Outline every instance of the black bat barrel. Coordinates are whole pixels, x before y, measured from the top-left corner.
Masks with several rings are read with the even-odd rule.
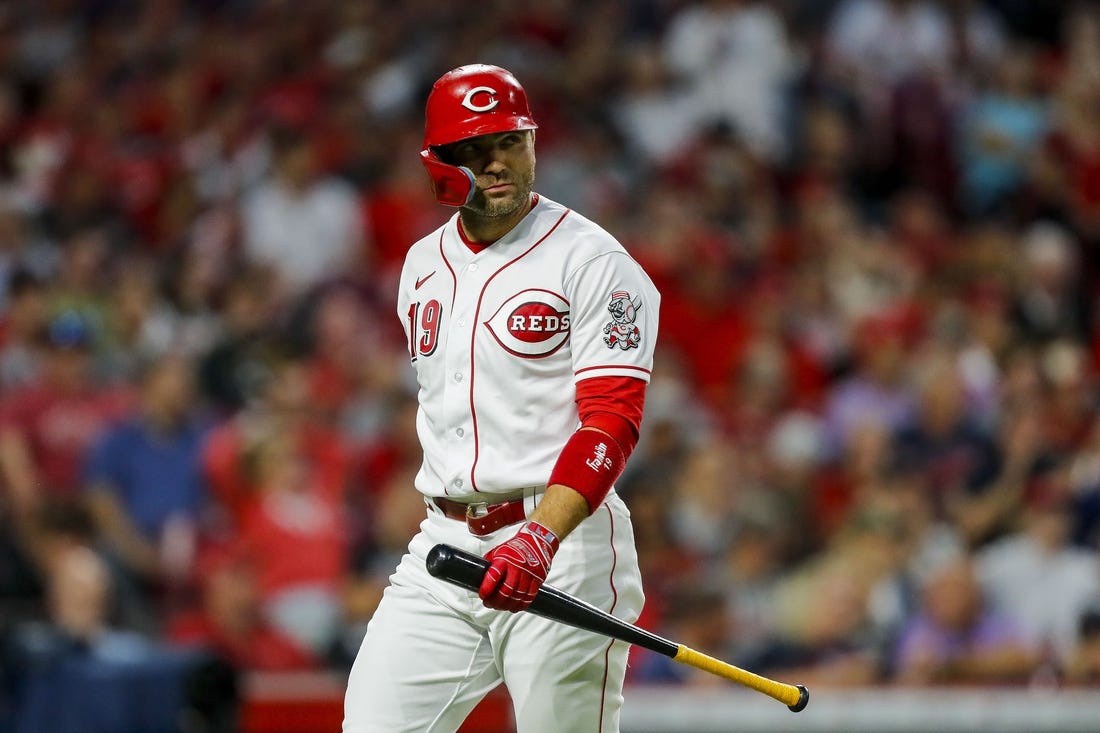
[[[669,657],[675,657],[679,649],[678,645],[666,639],[623,621],[588,603],[549,585],[543,584],[527,612],[558,622],[618,639],[634,645],[640,646]],[[446,544],[437,544],[427,555],[426,566],[431,575],[476,592],[479,588],[489,562],[483,558]]]

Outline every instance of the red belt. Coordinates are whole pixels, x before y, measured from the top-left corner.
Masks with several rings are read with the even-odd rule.
[[[433,497],[432,502],[449,518],[466,522],[471,533],[480,536],[489,534],[502,527],[522,521],[527,518],[523,498],[495,503],[477,502],[468,503],[460,502],[442,497]]]

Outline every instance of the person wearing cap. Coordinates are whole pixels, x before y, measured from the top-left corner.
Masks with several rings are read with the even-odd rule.
[[[624,643],[525,613],[545,581],[632,623],[638,616],[644,599],[629,513],[613,487],[637,439],[656,338],[660,296],[644,270],[607,231],[578,213],[534,192],[536,123],[522,86],[508,70],[479,63],[450,70],[436,81],[428,97],[422,160],[439,203],[458,208],[451,220],[409,248],[400,278],[397,313],[405,328],[409,359],[418,383],[417,433],[425,456],[413,484],[425,502],[425,516],[372,618],[348,681],[343,733],[454,731],[487,693],[503,683],[511,696],[518,732],[618,731],[628,648]],[[428,552],[440,542],[486,558],[489,566],[476,593],[431,577],[425,566]]]
[[[32,556],[37,554],[35,532],[36,518],[46,505],[80,502],[80,471],[88,450],[113,421],[122,416],[133,404],[135,391],[127,385],[109,386],[99,383],[94,373],[95,330],[87,318],[76,310],[62,310],[49,321],[42,336],[44,345],[41,372],[32,382],[0,399],[0,487],[0,504],[6,503],[11,509],[15,533]]]

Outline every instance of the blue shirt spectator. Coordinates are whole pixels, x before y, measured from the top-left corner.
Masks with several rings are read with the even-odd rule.
[[[1021,47],[1001,58],[991,87],[972,100],[965,110],[959,132],[960,159],[964,202],[976,213],[988,213],[1026,184],[1030,157],[1047,131],[1049,124],[1048,101],[1036,92],[1036,62],[1033,54]]]
[[[178,355],[168,355],[153,363],[143,376],[139,410],[112,427],[90,451],[83,475],[94,517],[104,542],[123,567],[138,577],[180,579],[191,570],[198,519],[208,496],[201,469],[200,451],[208,426],[195,410],[193,369],[190,361]]]
[[[157,537],[170,519],[178,515],[197,516],[205,499],[206,493],[198,460],[199,450],[207,428],[197,420],[181,425],[172,433],[161,432],[143,416],[134,416],[122,422],[108,432],[93,450],[86,467],[86,480],[89,485],[111,491],[119,499],[138,530],[151,539]]]

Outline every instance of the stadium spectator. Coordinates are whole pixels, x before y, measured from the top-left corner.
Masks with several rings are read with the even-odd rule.
[[[162,297],[158,273],[152,261],[134,257],[120,271],[104,313],[104,331],[97,361],[100,378],[106,382],[136,383],[140,381],[141,365],[164,356],[176,347],[178,324],[177,314]]]
[[[33,621],[45,618],[48,607],[45,591],[49,574],[58,557],[74,548],[89,548],[96,544],[96,530],[90,515],[81,503],[69,502],[46,504],[35,509],[33,516],[18,525],[10,510],[6,510],[0,520],[0,556],[3,560],[0,570],[0,615],[5,622],[0,631],[23,621]],[[120,622],[126,623],[135,616],[116,602]]]
[[[1079,245],[1073,241],[1073,235],[1064,228],[1052,222],[1039,221],[1033,224],[1025,231],[1019,244],[1019,281],[1013,293],[1012,306],[1014,320],[1021,337],[1034,343],[1044,344],[1056,338],[1065,336],[1080,340],[1087,338],[1092,326],[1091,295],[1083,276]]]
[[[197,563],[197,574],[200,580],[199,599],[195,607],[176,611],[166,621],[165,636],[169,643],[185,647],[199,647],[217,654],[240,670],[283,671],[316,668],[320,662],[309,651],[265,620],[260,596],[256,569],[248,559],[228,548],[211,546],[207,548]]]
[[[347,527],[342,510],[343,493],[334,494],[317,480],[321,473],[310,467],[294,433],[276,428],[274,432],[263,437],[244,453],[245,473],[255,490],[253,500],[242,514],[237,542],[238,550],[255,568],[262,610],[268,621],[303,647],[322,657],[334,639],[341,609],[340,588],[348,567]]]
[[[900,633],[894,665],[900,682],[917,685],[1019,683],[1025,681],[1037,666],[1037,656],[1029,648],[1023,632],[1009,619],[992,608],[983,597],[975,576],[971,557],[963,556],[929,572],[922,585],[920,610]]]
[[[209,500],[201,472],[199,458],[207,427],[196,409],[193,364],[187,358],[167,353],[144,368],[138,405],[92,444],[81,477],[102,541],[122,567],[136,579],[154,590],[177,587],[190,580],[202,515]]]
[[[909,381],[906,356],[911,330],[904,313],[895,310],[860,319],[854,328],[853,361],[852,371],[834,382],[826,395],[823,410],[828,448],[833,456],[841,455],[847,445],[860,430],[869,425],[880,427],[890,433],[899,428],[913,415],[914,399]]]
[[[1048,102],[1040,87],[1037,51],[1034,47],[1018,43],[1013,45],[997,60],[990,81],[962,110],[957,142],[959,153],[962,203],[968,212],[978,216],[1005,211],[1013,204],[1021,205],[1029,169],[1034,163],[1036,145],[1045,135],[1050,122]]]
[[[1097,399],[1095,371],[1090,367],[1087,352],[1079,340],[1060,338],[1046,344],[1037,354],[1043,390],[1039,416],[1041,420],[1041,439],[1036,441],[1047,455],[1068,455],[1087,441],[1096,413]]]
[[[144,635],[115,627],[112,621],[111,575],[104,560],[86,546],[73,546],[55,556],[47,575],[48,620],[20,624],[4,640],[0,669],[6,682],[0,709],[10,704],[11,722],[27,733],[73,733],[90,730],[169,730],[187,705],[186,680],[200,660],[188,654],[177,653]],[[56,694],[64,695],[65,705],[57,704]]]
[[[951,355],[934,353],[926,356],[918,369],[914,389],[917,403],[912,418],[897,427],[893,434],[891,452],[894,460],[910,473],[919,469],[937,512],[941,514],[965,511],[961,507],[970,497],[994,490],[995,482],[1003,480],[1020,484],[1030,467],[1027,455],[1010,467],[1003,479],[1005,458],[994,438],[972,419],[959,366]]]
[[[305,336],[302,348],[308,355],[311,389],[316,408],[324,420],[339,424],[345,423],[346,416],[353,411],[355,403],[369,387],[371,369],[382,367],[375,362],[379,350],[371,345],[384,340],[383,328],[364,295],[351,286],[337,285],[319,291],[301,316],[305,323]]]
[[[664,52],[669,69],[681,79],[690,91],[695,114],[702,123],[724,121],[739,133],[757,153],[775,160],[785,153],[784,142],[779,133],[784,113],[783,91],[793,72],[794,64],[783,16],[768,3],[733,0],[705,0],[681,8],[670,19],[664,39]]]
[[[675,79],[659,49],[652,44],[638,43],[626,52],[623,59],[623,86],[614,106],[615,120],[631,152],[661,166],[685,149],[691,140],[697,123],[697,111],[690,99],[690,93],[683,80]]]
[[[218,224],[219,214],[207,212],[195,225],[196,230],[212,230],[208,238],[196,234],[193,241],[181,246],[164,264],[163,291],[164,300],[174,317],[173,347],[197,360],[209,353],[222,335],[226,327],[224,315],[218,308],[219,295],[223,294],[228,276],[223,253],[207,242],[216,244],[224,235],[217,233],[221,229],[230,230]]]
[[[90,325],[76,311],[64,311],[50,322],[46,334],[46,348],[41,377],[25,389],[5,394],[0,406],[0,471],[17,524],[27,526],[39,507],[51,501],[71,501],[78,495],[80,470],[87,452],[113,421],[119,418],[133,403],[132,387],[125,385],[105,389],[95,382],[91,369],[93,335]]]
[[[278,299],[270,273],[262,269],[251,267],[232,273],[222,295],[219,313],[220,330],[210,347],[199,358],[198,370],[200,391],[216,410],[231,416],[256,399],[268,369],[267,363],[285,349],[272,332],[277,325],[283,304]]]
[[[320,169],[315,142],[305,131],[278,128],[273,135],[273,169],[270,175],[244,196],[241,209],[244,253],[249,263],[269,268],[275,278],[275,286],[283,298],[293,298],[326,281],[339,276],[362,277],[364,264],[363,225],[353,189],[346,182]]]
[[[772,609],[775,601],[775,589],[788,560],[790,550],[786,545],[791,523],[781,516],[778,508],[768,509],[760,508],[751,513],[747,512],[733,521],[722,563],[713,574],[713,584],[721,590],[730,625],[728,645],[731,657],[748,667],[764,660],[774,644],[777,632]]]
[[[680,471],[671,489],[672,507],[667,511],[675,543],[704,559],[716,558],[724,546],[730,521],[745,494],[755,488],[747,485],[742,453],[731,442],[719,436],[691,447],[684,457]]]
[[[885,2],[870,0],[846,0],[836,6],[829,25],[828,44],[837,63],[855,72],[857,84],[879,91],[915,73],[947,67],[950,62],[952,39],[948,19],[942,9],[934,3],[923,0],[889,0]]]
[[[835,685],[861,685],[881,679],[884,667],[884,639],[872,615],[871,594],[878,585],[894,575],[904,560],[903,552],[907,547],[903,518],[897,508],[867,496],[851,513],[844,524],[822,549],[789,565],[775,582],[773,590],[774,633],[759,662],[777,674],[795,674],[821,681],[835,675]]]
[[[844,445],[839,456],[828,455],[820,470],[815,473],[809,501],[813,522],[811,526],[813,541],[822,545],[846,523],[860,501],[875,489],[891,467],[890,430],[876,422],[867,422],[854,430]]]
[[[5,314],[0,325],[0,388],[7,391],[24,387],[39,377],[43,355],[43,337],[48,319],[47,296],[47,283],[27,269],[18,269],[13,272],[7,285]]]
[[[963,556],[966,551],[964,539],[953,523],[936,514],[933,499],[926,490],[919,469],[893,467],[881,477],[875,488],[861,496],[861,508],[871,507],[896,519],[893,564],[871,585],[867,599],[870,624],[880,647],[881,677],[891,681],[896,673],[890,651],[900,632],[919,611],[921,582],[934,570]]]
[[[347,489],[351,468],[350,459],[344,436],[325,421],[313,398],[309,368],[300,360],[276,353],[256,363],[254,394],[246,409],[241,409],[212,429],[202,448],[202,469],[211,492],[212,510],[221,515],[230,535],[238,531],[246,515],[254,510],[259,498],[256,474],[250,471],[248,457],[257,445],[275,435],[288,440],[307,462],[309,483],[322,492],[328,506],[339,504]]]
[[[1100,682],[1100,614],[1094,606],[1083,613],[1079,620],[1077,640],[1073,655],[1066,664],[1065,675],[1070,684],[1086,686],[1092,686]]]
[[[1032,177],[1039,200],[1040,210],[1068,224],[1077,235],[1094,244],[1100,234],[1100,176],[1100,114],[1097,110],[1097,91],[1094,79],[1100,64],[1100,15],[1094,6],[1083,2],[1067,12],[1063,28],[1062,67],[1052,98],[1053,110],[1052,124],[1039,150],[1039,163]],[[1090,246],[1085,266],[1093,276],[1097,270],[1097,262]]]
[[[1069,463],[1059,463],[1046,469],[1032,480],[1020,530],[982,548],[976,556],[976,574],[983,591],[997,610],[1012,619],[1022,632],[1030,647],[1056,667],[1065,667],[1077,647],[1079,620],[1096,597],[1100,596],[1100,572],[1095,551],[1069,545],[1074,517],[1074,507],[1070,484]]]

